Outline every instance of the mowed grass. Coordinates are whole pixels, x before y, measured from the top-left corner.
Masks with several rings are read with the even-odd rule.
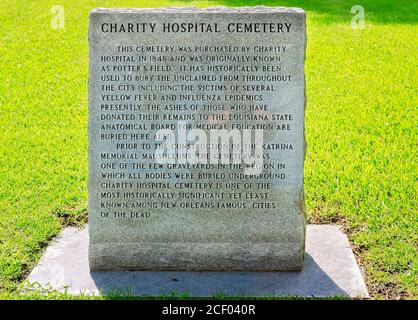
[[[65,10],[65,30],[55,30],[49,25],[53,14],[49,11],[56,1],[36,1],[2,0],[0,4],[0,289],[0,298],[18,297],[17,286],[36,263],[48,241],[65,225],[82,223],[86,220],[87,180],[87,109],[88,47],[87,40],[88,12],[95,7],[149,7],[169,5],[191,5],[195,6],[226,5],[235,6],[260,4],[305,7],[308,17],[308,41],[306,67],[307,93],[306,129],[308,145],[305,174],[308,215],[311,222],[319,223],[336,222],[344,225],[359,261],[364,268],[369,291],[374,298],[418,298],[418,282],[417,143],[418,107],[417,4],[413,1],[226,1],[203,2],[129,1],[59,1]],[[366,29],[352,29],[350,7],[360,3],[366,11]]]

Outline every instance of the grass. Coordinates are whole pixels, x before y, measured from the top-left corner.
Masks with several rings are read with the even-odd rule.
[[[242,295],[229,295],[219,292],[210,297],[197,297],[185,292],[180,293],[176,292],[165,293],[158,296],[152,295],[134,295],[131,289],[119,290],[118,289],[109,291],[104,294],[97,294],[86,291],[77,296],[73,295],[67,291],[58,291],[51,288],[41,286],[40,284],[34,283],[22,283],[17,286],[17,292],[8,291],[3,293],[2,299],[37,300],[122,300],[243,300],[241,299],[250,300],[320,300],[324,299],[329,300],[349,300],[346,296],[339,295],[323,298],[319,298],[311,297],[303,298],[295,296],[265,297],[250,297]]]
[[[368,287],[373,298],[418,298],[418,242],[417,173],[418,75],[417,36],[418,8],[414,1],[273,1],[226,1],[169,3],[165,1],[93,1],[89,0],[59,1],[65,7],[65,30],[55,30],[50,27],[51,14],[50,9],[57,1],[32,1],[2,0],[0,4],[0,216],[0,298],[29,298],[19,294],[19,284],[38,260],[46,244],[66,224],[84,224],[86,217],[87,182],[87,84],[88,70],[87,21],[89,11],[95,7],[148,7],[170,5],[252,5],[261,4],[305,7],[308,15],[308,42],[306,66],[308,104],[306,118],[308,149],[306,161],[306,194],[309,220],[318,223],[334,222],[343,223],[358,258],[365,270]],[[351,29],[350,7],[360,3],[366,11],[366,29]]]

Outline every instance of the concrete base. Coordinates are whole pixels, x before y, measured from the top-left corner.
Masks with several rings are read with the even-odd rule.
[[[353,297],[368,297],[368,292],[346,236],[334,225],[309,225],[307,228],[305,262],[304,270],[300,272],[156,272],[146,271],[124,272],[90,272],[88,262],[88,233],[87,229],[66,228],[47,249],[39,264],[33,269],[28,279],[29,283],[36,283],[44,287],[76,294],[83,292],[89,294],[105,294],[119,290],[136,295],[150,295],[154,296],[165,295],[172,293],[181,294],[185,293],[194,296],[213,296],[221,293],[230,296],[246,296],[259,297],[282,296],[317,297],[344,296]]]

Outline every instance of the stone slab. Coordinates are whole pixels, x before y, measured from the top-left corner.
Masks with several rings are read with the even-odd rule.
[[[259,271],[300,270],[303,266],[305,235],[305,213],[303,188],[305,85],[304,67],[306,40],[305,11],[296,8],[264,7],[218,8],[96,9],[90,13],[89,33],[89,198],[90,266],[92,270],[207,271]]]
[[[124,291],[128,290],[135,295],[150,295],[155,296],[173,293],[185,293],[195,296],[211,296],[221,293],[226,295],[259,297],[276,296],[323,297],[335,296],[368,297],[368,291],[346,236],[336,225],[308,225],[307,229],[305,263],[303,271],[257,272],[173,272],[169,271],[159,272],[146,271],[102,272],[90,272],[88,261],[88,229],[67,228],[52,242],[38,264],[29,275],[28,281],[34,284],[74,294],[82,292],[89,294],[105,294],[110,291],[120,290]]]

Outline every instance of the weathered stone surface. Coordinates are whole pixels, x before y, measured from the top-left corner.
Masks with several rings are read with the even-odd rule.
[[[187,293],[194,296],[213,296],[220,293],[227,295],[252,296],[285,296],[318,297],[343,296],[356,297],[367,297],[368,293],[361,273],[357,265],[346,236],[334,225],[307,225],[305,264],[303,272],[178,272],[168,271],[156,272],[148,271],[90,272],[88,261],[88,233],[87,229],[66,228],[47,249],[39,264],[33,270],[27,279],[34,285],[36,283],[42,287],[63,291],[73,294],[79,294],[83,292],[87,294],[104,294],[118,290],[122,293],[127,292],[136,295],[166,295],[172,293],[182,294]]]
[[[90,54],[89,102],[89,194],[90,266],[92,270],[302,270],[305,238],[305,221],[303,187],[305,84],[304,69],[306,36],[305,27],[305,13],[300,9],[258,7],[254,8],[229,8],[95,9],[90,16],[89,34]],[[162,165],[155,144],[169,145],[169,131],[158,131],[161,125],[172,133],[176,143],[181,147],[189,143],[191,149],[175,149],[175,156],[186,155],[185,164],[178,159]],[[237,163],[216,163],[210,148],[218,146],[218,142],[238,146],[242,156]],[[233,139],[213,140],[210,129],[236,133]],[[245,129],[256,137],[256,131],[262,131],[262,142],[255,138],[245,145]],[[207,149],[210,160],[204,157],[193,160],[193,155],[204,152],[199,143]],[[246,145],[253,149],[255,158],[246,158],[244,151]],[[263,154],[257,159],[257,150]]]

